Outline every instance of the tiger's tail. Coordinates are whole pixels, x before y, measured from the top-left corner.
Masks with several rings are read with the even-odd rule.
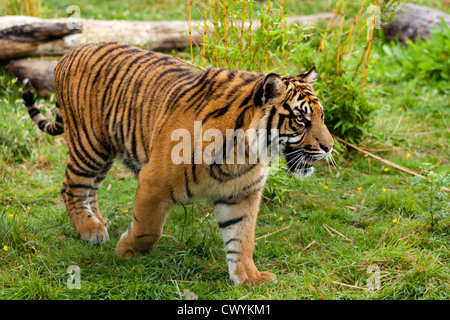
[[[60,108],[57,101],[56,104],[56,118],[54,122],[48,121],[41,112],[38,106],[36,105],[35,100],[33,94],[28,90],[24,90],[21,95],[24,101],[24,103],[30,116],[33,121],[39,128],[41,130],[50,135],[55,136],[64,133],[64,126]]]

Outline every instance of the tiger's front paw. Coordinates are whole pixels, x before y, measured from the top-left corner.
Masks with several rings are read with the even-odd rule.
[[[231,280],[234,285],[247,285],[256,286],[260,285],[264,283],[271,282],[276,280],[275,274],[268,272],[259,272],[253,264],[252,264],[250,268],[247,264],[246,268],[236,268],[235,272],[232,273]]]
[[[261,272],[258,276],[250,278],[249,278],[242,284],[247,285],[257,286],[267,282],[271,282],[276,280],[276,278],[274,274],[269,272]]]
[[[95,226],[84,228],[78,232],[83,240],[95,245],[101,245],[107,241],[108,239],[109,241],[109,235],[107,229],[103,224],[99,224],[98,226]]]

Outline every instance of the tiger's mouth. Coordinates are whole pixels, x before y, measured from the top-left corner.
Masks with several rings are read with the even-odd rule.
[[[305,152],[304,149],[295,149],[288,147],[284,150],[284,156],[286,160],[286,164],[290,171],[294,176],[301,177],[306,177],[311,175],[314,171],[313,165],[316,160],[313,156]]]

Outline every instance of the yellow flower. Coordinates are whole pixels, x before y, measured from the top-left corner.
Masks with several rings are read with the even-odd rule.
[[[9,217],[12,218],[14,217],[14,214],[8,214]]]
[[[389,170],[388,166],[387,168],[386,166],[383,170],[384,172],[388,172]]]
[[[279,220],[282,221],[283,219],[283,217],[280,217]]]
[[[3,248],[4,251],[7,251],[9,249],[8,246],[4,245]]]
[[[21,92],[23,91],[23,88],[19,88],[18,91]]]
[[[386,192],[388,190],[383,187],[382,190],[384,192]]]
[[[407,153],[406,156],[406,158],[408,158],[412,156],[410,153]]]
[[[12,79],[11,82],[13,85],[17,80],[16,79]]]
[[[362,190],[362,187],[358,187],[357,190],[360,191]]]
[[[20,99],[15,99],[17,100],[14,102],[19,103],[22,101]]]
[[[124,211],[123,209],[123,213],[127,213],[128,211],[126,208]]]
[[[398,222],[398,220],[396,218],[392,220],[392,224],[393,222],[394,224]]]
[[[328,190],[330,188],[326,185],[324,185],[324,190]]]

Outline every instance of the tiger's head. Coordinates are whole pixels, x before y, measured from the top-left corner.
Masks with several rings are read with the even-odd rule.
[[[324,123],[324,109],[314,92],[312,84],[317,76],[315,66],[311,70],[294,77],[281,76],[274,73],[266,75],[255,95],[255,103],[261,105],[265,111],[259,126],[268,130],[279,129],[277,139],[270,140],[271,143],[277,143],[280,152],[284,154],[288,168],[296,177],[306,177],[312,174],[314,170],[313,165],[315,161],[329,157],[333,149],[334,141],[332,137]]]

